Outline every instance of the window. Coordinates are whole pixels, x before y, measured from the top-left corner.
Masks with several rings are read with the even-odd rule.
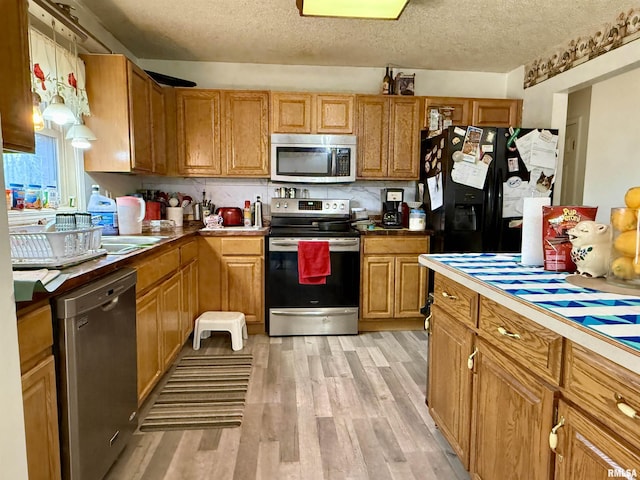
[[[84,200],[84,195],[80,195],[83,176],[82,161],[82,153],[76,152],[64,138],[64,132],[62,128],[51,123],[51,126],[35,133],[36,145],[35,154],[3,153],[3,162],[5,187],[9,189],[9,184],[16,183],[26,186],[34,184],[42,187],[53,186],[57,188],[60,205],[58,211],[75,211],[79,200]],[[9,210],[9,221],[10,225],[33,223],[39,219],[51,219],[57,210],[45,209]]]

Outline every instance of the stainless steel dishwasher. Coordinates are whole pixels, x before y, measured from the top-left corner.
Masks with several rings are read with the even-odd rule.
[[[137,427],[137,382],[135,269],[125,268],[54,299],[53,304],[57,320],[59,393],[61,402],[61,427],[63,478],[70,480],[100,480],[105,476]]]

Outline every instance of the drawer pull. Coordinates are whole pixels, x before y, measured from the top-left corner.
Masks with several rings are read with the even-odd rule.
[[[458,298],[457,296],[446,293],[448,292],[443,291],[442,294],[442,296],[448,299],[453,300],[457,300]]]
[[[625,402],[624,398],[616,393],[614,396],[615,401],[618,408],[622,413],[630,418],[635,419],[639,418],[636,410]]]
[[[558,443],[558,437],[557,432],[560,428],[564,426],[565,422],[565,420],[563,416],[561,416],[558,424],[555,425],[552,429],[549,435],[549,445],[551,450],[555,453],[557,453],[556,450]]]
[[[426,330],[429,335],[430,331],[431,320],[433,313],[430,313],[428,317],[425,318],[424,322],[424,326],[425,332]]]
[[[469,370],[473,370],[474,364],[474,357],[478,352],[478,350],[476,346],[474,350],[470,355],[469,355],[467,363],[467,366]]]
[[[510,332],[506,329],[501,326],[497,328],[497,329],[500,334],[507,337],[516,339],[520,339],[521,337],[518,333],[514,333]]]

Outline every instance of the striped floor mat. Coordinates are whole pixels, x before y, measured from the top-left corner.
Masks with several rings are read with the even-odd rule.
[[[176,367],[140,426],[140,430],[144,432],[154,431],[238,427],[242,420],[245,400],[252,363],[252,355],[199,355],[183,357]]]

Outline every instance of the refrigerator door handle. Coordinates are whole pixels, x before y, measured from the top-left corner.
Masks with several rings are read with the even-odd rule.
[[[487,187],[485,195],[485,204],[483,224],[483,244],[485,247],[485,251],[496,251],[497,244],[494,239],[493,235],[495,231],[496,220],[495,211],[495,193],[494,176],[489,175],[487,179]]]
[[[503,217],[503,182],[502,171],[498,170],[496,190],[497,191],[496,200],[496,210],[495,227],[499,233],[498,243],[497,247],[497,251],[500,251],[502,249],[503,239]]]

